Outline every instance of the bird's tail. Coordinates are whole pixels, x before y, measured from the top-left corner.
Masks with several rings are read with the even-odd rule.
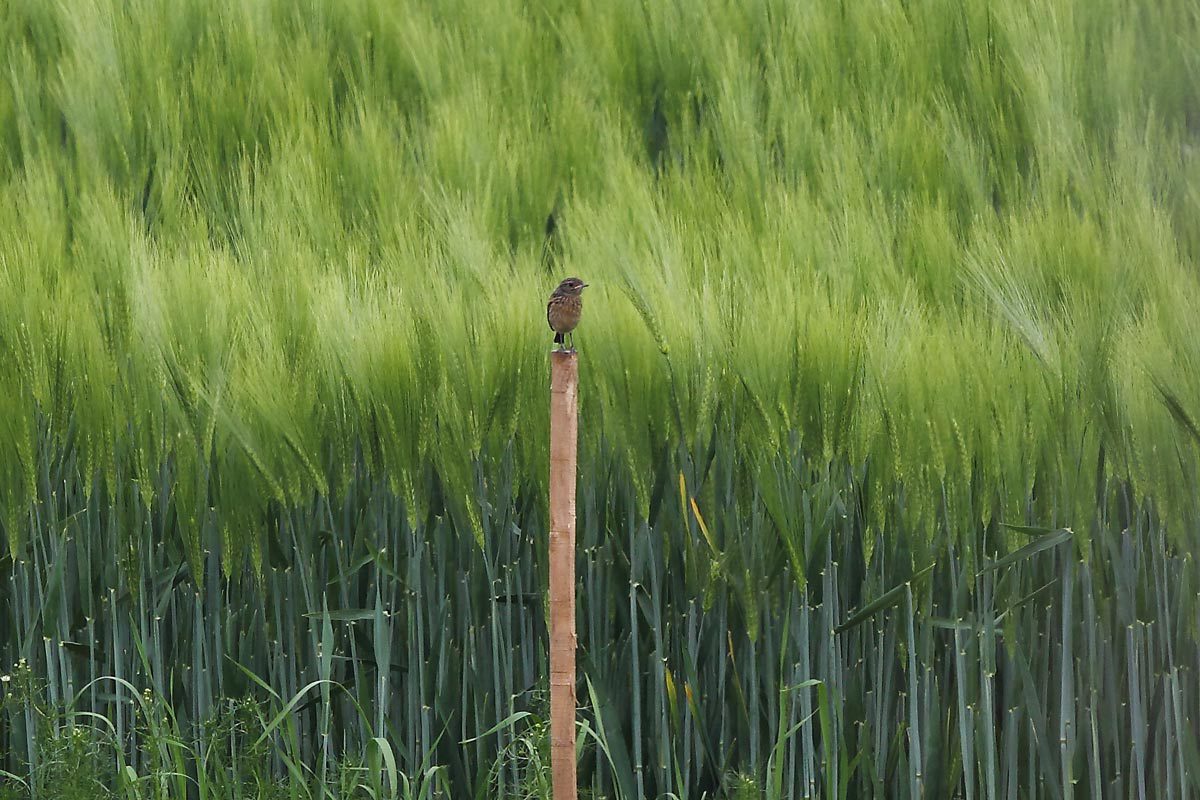
[[[564,334],[555,332],[554,341],[557,344],[564,344],[565,340],[564,338]]]

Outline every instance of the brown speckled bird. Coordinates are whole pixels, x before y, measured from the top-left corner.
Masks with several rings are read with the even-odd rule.
[[[555,333],[554,342],[561,346],[557,349],[562,350],[565,343],[566,335],[571,334],[579,322],[582,310],[582,292],[588,285],[578,278],[572,277],[563,280],[550,296],[547,306],[547,319],[549,326]],[[574,350],[572,335],[572,345],[570,349]]]

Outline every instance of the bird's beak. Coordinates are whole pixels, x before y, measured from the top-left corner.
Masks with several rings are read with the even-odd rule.
[[[585,288],[589,287],[590,284],[584,283],[581,288]]]

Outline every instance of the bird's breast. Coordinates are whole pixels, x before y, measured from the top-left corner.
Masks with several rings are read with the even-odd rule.
[[[581,297],[554,296],[548,303],[547,316],[550,327],[557,333],[567,333],[574,329],[578,323],[581,315],[582,305]]]

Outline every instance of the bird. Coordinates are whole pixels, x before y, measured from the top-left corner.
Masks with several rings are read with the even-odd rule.
[[[589,285],[576,277],[568,277],[562,281],[552,293],[547,304],[547,320],[550,328],[555,333],[554,340],[560,351],[564,349],[567,335],[572,333],[579,322],[582,310],[582,291]],[[574,350],[572,335],[570,351]]]

